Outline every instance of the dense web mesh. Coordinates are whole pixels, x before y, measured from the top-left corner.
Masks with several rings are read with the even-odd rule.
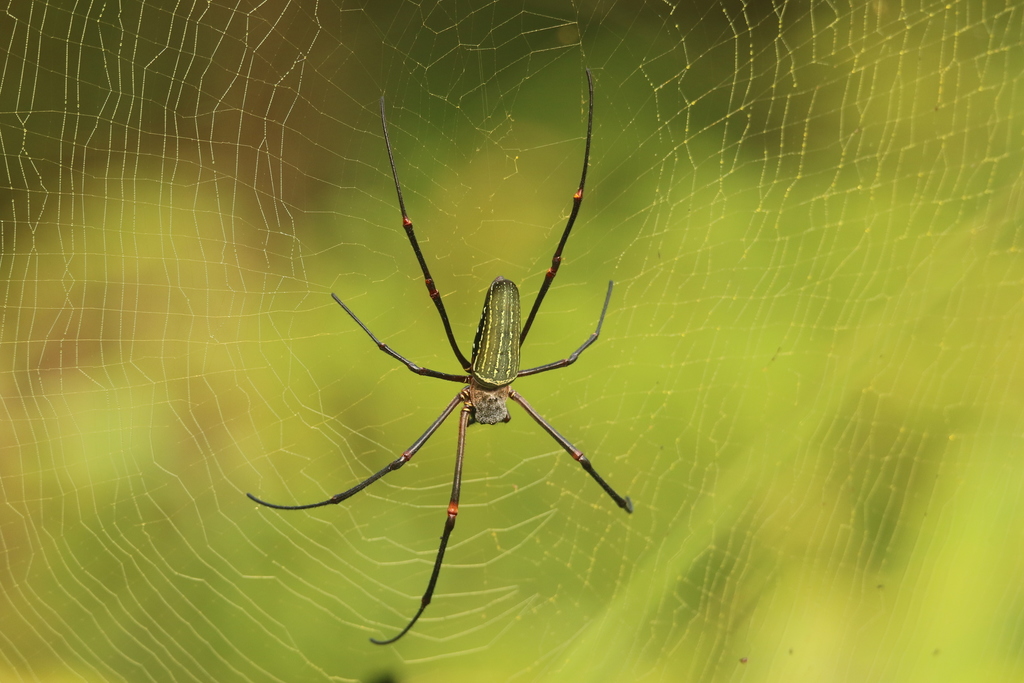
[[[822,2],[351,2],[347,0],[8,0],[0,24],[0,199],[0,680],[63,681],[579,680],[592,681],[1003,681],[1024,679],[1024,221],[1024,9],[1009,0]],[[385,649],[367,642],[397,633],[418,608],[444,522],[456,446],[453,419],[407,464],[342,505],[295,513],[256,507],[245,492],[279,503],[310,503],[351,487],[408,448],[456,393],[458,385],[415,376],[379,350],[329,297],[335,291],[384,342],[423,366],[459,373],[403,231],[377,114],[382,93],[408,208],[463,350],[469,351],[485,288],[497,274],[516,281],[531,304],[573,202],[586,130],[586,67],[596,79],[594,143],[587,192],[562,268],[522,352],[525,368],[565,357],[593,331],[609,279],[616,283],[601,339],[570,368],[520,380],[515,387],[637,507],[627,516],[515,405],[511,424],[469,428],[461,511],[433,603],[408,637]]]

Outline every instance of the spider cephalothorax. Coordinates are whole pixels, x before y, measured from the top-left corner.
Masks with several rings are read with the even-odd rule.
[[[416,365],[381,342],[334,293],[333,298],[383,351],[417,374],[466,384],[424,433],[408,449],[382,469],[350,489],[318,503],[289,506],[271,504],[247,494],[254,501],[268,507],[286,510],[307,509],[340,503],[407,463],[461,403],[452,493],[447,510],[447,517],[432,573],[418,611],[401,632],[387,640],[370,639],[377,644],[393,643],[406,634],[418,620],[430,602],[435,589],[446,549],[458,512],[466,430],[471,421],[488,425],[510,421],[506,403],[510,399],[519,405],[582,466],[618,506],[631,513],[633,509],[631,500],[618,494],[596,472],[586,456],[546,422],[510,384],[518,378],[568,366],[598,338],[611,296],[612,286],[610,281],[596,329],[580,347],[566,358],[526,370],[520,370],[519,352],[561,262],[561,255],[581,205],[589,160],[593,119],[593,83],[591,73],[587,70],[589,93],[588,125],[582,175],[569,218],[526,322],[521,327],[519,290],[514,283],[500,276],[491,283],[486,296],[470,359],[466,358],[457,344],[441,298],[421,251],[405,206],[388,134],[383,97],[380,102],[382,127],[405,230],[422,272],[428,292],[438,311],[450,345],[463,370],[463,374],[444,373]]]

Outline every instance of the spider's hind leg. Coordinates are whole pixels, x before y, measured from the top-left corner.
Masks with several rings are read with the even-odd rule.
[[[543,282],[529,314],[520,334],[520,346],[524,342],[538,312],[542,302],[551,284],[557,273],[562,260],[562,252],[575,222],[582,202],[590,155],[593,121],[593,109],[594,91],[592,73],[587,68],[586,73],[588,81],[589,99],[588,122],[583,167],[579,187],[573,197],[573,206],[565,228],[552,258],[551,266],[547,271]]]
[[[455,339],[441,296],[435,285],[415,235],[413,224],[407,213],[388,133],[383,96],[381,97],[380,108],[382,127],[392,173],[402,216],[403,226],[414,252],[423,275],[428,294],[435,305],[441,318],[449,344],[461,366],[466,372],[470,371],[472,364],[461,351]]]

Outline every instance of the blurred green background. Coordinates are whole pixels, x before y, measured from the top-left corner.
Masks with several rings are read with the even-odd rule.
[[[1024,679],[1024,300],[1024,11],[1012,2],[427,2],[16,1],[0,19],[7,49],[0,78],[0,143],[4,148],[0,235],[0,679],[44,681],[545,681],[1004,681]],[[469,430],[461,512],[433,604],[406,639],[382,649],[366,640],[394,635],[415,611],[429,575],[449,493],[457,421],[451,419],[410,464],[339,507],[294,513],[258,508],[244,492],[282,503],[320,500],[368,476],[414,442],[458,387],[413,375],[378,350],[328,296],[336,291],[384,341],[423,366],[457,372],[402,228],[377,114],[382,93],[408,208],[463,348],[468,354],[485,288],[497,274],[516,281],[531,302],[571,207],[583,151],[588,66],[596,86],[594,145],[586,198],[562,268],[522,356],[527,368],[568,355],[593,330],[608,280],[617,282],[602,337],[573,367],[520,381],[515,386],[637,506],[628,517],[518,408],[510,424]]]

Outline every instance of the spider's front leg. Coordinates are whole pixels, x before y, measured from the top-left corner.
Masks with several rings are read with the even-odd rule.
[[[430,579],[425,592],[421,599],[421,604],[415,615],[402,631],[392,638],[385,640],[370,639],[374,644],[385,645],[393,643],[400,639],[413,627],[430,603],[435,590],[449,538],[455,525],[459,507],[466,428],[469,422],[471,409],[467,394],[464,399],[465,403],[460,414],[455,468],[451,496],[447,510],[447,516],[439,547]]]
[[[315,508],[340,503],[361,491],[385,475],[400,468],[414,456],[454,410],[459,403],[465,403],[469,398],[468,388],[460,391],[428,429],[405,451],[401,455],[386,466],[368,478],[344,492],[337,494],[326,500],[310,504],[296,505],[282,505],[270,503],[262,500],[250,493],[245,494],[257,504],[280,510],[298,510]]]
[[[510,390],[509,397],[518,404],[557,442],[568,452],[614,501],[617,505],[628,513],[633,513],[633,505],[631,499],[620,495],[597,473],[582,451],[576,448],[551,425],[535,411],[531,405],[516,391]]]

